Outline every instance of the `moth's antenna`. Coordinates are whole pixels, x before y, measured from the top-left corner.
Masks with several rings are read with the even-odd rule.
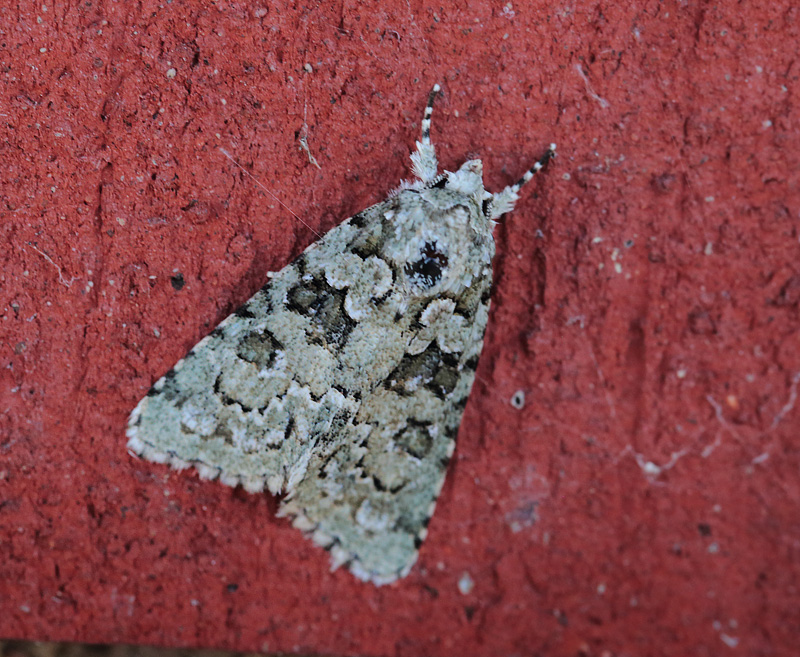
[[[435,84],[430,92],[421,125],[421,138],[416,144],[416,150],[411,154],[412,170],[415,176],[426,185],[431,184],[437,179],[438,165],[434,147],[430,139],[430,128],[434,102],[441,89],[439,84]]]
[[[556,157],[556,143],[551,143],[546,154],[528,170],[511,188],[514,193],[518,193],[522,186],[533,178],[535,174],[539,172],[547,163],[547,162]]]
[[[491,220],[495,220],[512,210],[519,197],[518,193],[523,185],[532,179],[547,163],[556,156],[556,144],[551,143],[547,152],[513,185],[507,186],[503,191],[491,195],[491,200],[485,211],[487,215]]]
[[[240,164],[223,148],[219,146],[219,150],[233,163],[238,167],[271,197],[298,220],[301,224],[310,230],[317,238],[321,238],[323,236],[302,219],[289,207],[284,203],[245,168]]]
[[[441,89],[440,85],[436,83],[431,90],[424,113],[421,128],[421,141],[423,145],[430,145],[430,134],[431,118],[435,99]]]

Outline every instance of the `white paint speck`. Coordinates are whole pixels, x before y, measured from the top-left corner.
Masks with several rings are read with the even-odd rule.
[[[643,464],[642,468],[643,472],[647,475],[656,476],[661,473],[661,468],[656,464],[651,461],[647,461],[647,462]]]
[[[474,582],[469,574],[464,572],[458,582],[458,589],[462,595],[467,595],[473,590],[474,586]]]
[[[176,77],[177,72],[175,68],[171,68],[166,71],[166,76],[168,79],[172,79]]]

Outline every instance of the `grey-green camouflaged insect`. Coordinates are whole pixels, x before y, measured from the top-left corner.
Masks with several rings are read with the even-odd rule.
[[[555,155],[555,144],[517,183],[494,195],[483,190],[481,160],[466,161],[457,172],[437,173],[437,161],[429,133],[433,101],[440,89],[433,87],[422,122],[422,137],[411,157],[415,181],[404,184],[388,198],[341,223],[277,273],[249,301],[202,340],[157,383],[132,412],[127,432],[129,450],[135,455],[179,469],[194,467],[201,477],[256,492],[284,493],[279,512],[331,554],[334,568],[345,563],[355,576],[378,585],[406,576],[414,563],[441,490],[482,347],[489,311],[495,220],[513,208],[520,188]]]

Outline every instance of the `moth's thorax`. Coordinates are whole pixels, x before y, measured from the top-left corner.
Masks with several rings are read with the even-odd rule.
[[[384,255],[395,264],[400,277],[399,283],[412,296],[427,297],[444,293],[458,294],[471,285],[473,280],[490,274],[491,261],[495,251],[492,235],[493,223],[483,211],[483,202],[486,195],[481,178],[481,161],[473,160],[466,163],[455,173],[448,173],[439,183],[420,189],[405,189],[398,194],[398,209],[388,209],[383,216],[393,226],[383,247]]]

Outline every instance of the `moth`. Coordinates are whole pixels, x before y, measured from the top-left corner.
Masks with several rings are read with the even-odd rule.
[[[228,317],[158,381],[131,413],[126,435],[131,454],[181,470],[194,466],[201,478],[282,496],[278,512],[330,553],[333,568],[345,564],[356,577],[380,585],[406,576],[415,562],[442,487],[481,351],[489,312],[494,246],[492,231],[497,219],[514,208],[520,188],[555,155],[555,144],[516,183],[493,195],[483,188],[481,160],[468,160],[456,171],[439,173],[430,127],[433,102],[441,88],[433,86],[422,120],[422,134],[411,157],[414,181],[404,183],[386,199],[339,224],[278,272],[244,306]]]

